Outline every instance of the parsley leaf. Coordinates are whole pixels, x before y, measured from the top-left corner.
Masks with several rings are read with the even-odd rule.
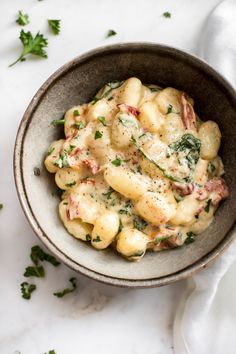
[[[96,238],[92,239],[93,242],[101,242],[102,241],[99,235],[97,235]]]
[[[105,126],[106,126],[105,117],[101,116],[100,116],[97,118],[99,122]]]
[[[96,140],[102,137],[102,133],[101,132],[97,130],[95,133],[95,137],[94,135],[95,140]]]
[[[51,29],[53,33],[53,34],[58,35],[60,32],[60,22],[61,20],[52,19],[48,19],[48,24]]]
[[[26,32],[23,30],[21,30],[19,38],[23,46],[23,50],[21,54],[18,59],[8,66],[11,67],[20,61],[25,61],[26,59],[25,57],[30,54],[32,54],[43,58],[47,58],[47,54],[44,48],[47,47],[48,43],[47,39],[39,32],[33,37],[32,33],[30,31]]]
[[[51,147],[48,149],[47,156],[48,156],[52,154],[55,149],[55,147]]]
[[[112,164],[117,167],[121,165],[122,161],[120,158],[116,158],[115,160],[111,161]]]
[[[213,199],[209,199],[207,202],[205,209],[204,207],[205,212],[209,213],[210,208],[212,200]]]
[[[140,231],[144,230],[148,224],[147,222],[138,216],[135,216],[133,222],[133,224],[134,228],[138,229]]]
[[[76,181],[73,181],[73,182],[65,184],[66,187],[71,187],[75,185],[76,183]]]
[[[91,241],[91,236],[88,234],[86,234],[86,241]]]
[[[128,258],[135,257],[140,257],[144,255],[144,251],[138,251],[133,254],[128,256]]]
[[[111,199],[111,194],[115,191],[110,187],[107,192],[101,194],[104,196],[108,199]]]
[[[22,297],[27,300],[31,298],[31,296],[32,292],[36,290],[36,285],[32,284],[29,284],[28,282],[24,282],[20,284],[21,288]]]
[[[43,354],[56,354],[55,350],[49,350],[49,352]],[[39,0],[37,1],[41,1],[43,0]]]
[[[64,149],[59,156],[54,162],[54,165],[58,166],[60,168],[65,167],[69,167],[68,156],[68,154]]]
[[[192,231],[188,231],[190,232],[187,232],[187,238],[185,240],[184,244],[187,245],[193,243],[195,240],[195,235]]]
[[[30,20],[29,22],[29,16],[27,14],[23,14],[22,11],[19,11],[18,13],[18,17],[16,21],[16,24],[17,22],[20,26],[24,26],[28,24],[29,24]]]
[[[64,125],[65,121],[65,119],[56,119],[52,121],[51,124],[52,125],[56,126],[59,125]]]
[[[65,288],[64,290],[57,292],[53,293],[53,295],[59,298],[61,298],[70,293],[74,291],[77,287],[76,283],[76,279],[77,278],[73,277],[69,279],[69,281],[72,285],[72,287],[70,288]]]
[[[77,109],[73,111],[73,115],[74,117],[79,116],[80,116],[80,114],[78,110],[79,109]]]
[[[83,122],[84,121],[80,121],[80,122],[75,124],[76,128],[80,130],[84,128],[85,126]]]
[[[166,115],[167,115],[173,112],[173,107],[170,103],[168,106]]]
[[[126,215],[130,213],[131,210],[130,210],[132,206],[132,201],[130,200],[128,200],[125,204],[123,208],[118,211],[120,215],[121,214],[126,214]]]
[[[113,36],[114,36],[118,33],[117,32],[111,29],[107,32],[107,37],[106,35],[107,38]]]
[[[27,266],[23,275],[26,277],[36,277],[41,278],[45,276],[45,272],[43,266],[28,266],[28,268]]]
[[[33,263],[38,267],[39,261],[46,261],[50,263],[54,266],[56,267],[60,265],[60,262],[53,256],[44,252],[40,247],[41,246],[36,245],[31,248],[31,252],[30,257]]]
[[[164,12],[163,15],[165,18],[171,18],[171,13],[169,12]]]
[[[118,235],[120,232],[121,232],[124,227],[122,222],[120,218],[119,223]]]
[[[3,204],[0,204],[0,210],[3,209]]]
[[[215,165],[211,162],[209,162],[208,165],[207,169],[208,173],[212,174],[212,172],[213,174],[216,169]]]

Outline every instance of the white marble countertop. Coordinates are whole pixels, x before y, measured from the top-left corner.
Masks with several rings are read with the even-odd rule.
[[[41,243],[34,234],[21,210],[17,197],[13,180],[12,159],[15,136],[22,116],[31,98],[42,83],[59,67],[77,55],[98,46],[125,41],[152,41],[172,45],[193,53],[197,50],[199,36],[209,13],[220,0],[175,0],[121,0],[117,1],[101,0],[43,0],[1,0],[0,7],[1,18],[0,29],[1,36],[0,47],[0,113],[1,120],[0,139],[0,201],[4,206],[0,213],[0,277],[1,281],[0,300],[0,354],[11,354],[18,351],[22,354],[42,354],[53,348],[57,354],[91,354],[96,352],[106,354],[140,354],[145,352],[151,354],[173,354],[172,337],[172,324],[177,304],[186,282],[181,282],[166,287],[146,290],[132,290],[115,288],[101,284],[75,273],[62,264],[56,269],[49,265],[46,266],[46,276],[44,280],[36,279],[37,288],[30,301],[22,299],[20,292],[20,283],[24,281],[23,272],[29,263],[30,246]],[[21,28],[14,22],[19,9],[29,14],[31,22],[25,29],[34,32],[41,30],[49,38],[48,59],[30,59],[11,68],[7,67],[19,55],[20,49],[19,33]],[[52,294],[55,290],[64,288],[71,276],[77,276],[78,291],[62,299],[55,298]],[[47,18],[57,18],[62,20],[60,36],[54,36],[48,32]],[[105,40],[107,29],[117,30],[117,36]],[[170,11],[173,17],[165,19],[161,14],[166,11]]]

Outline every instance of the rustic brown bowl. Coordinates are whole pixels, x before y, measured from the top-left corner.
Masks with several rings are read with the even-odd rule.
[[[197,58],[179,50],[161,45],[149,43],[125,43],[96,49],[74,59],[54,73],[42,86],[31,101],[23,117],[16,139],[14,158],[15,181],[20,201],[27,218],[35,232],[52,253],[68,266],[92,278],[109,284],[128,287],[151,287],[164,285],[190,276],[202,269],[219,256],[234,239],[235,231],[236,199],[236,93],[226,80],[208,65]],[[140,262],[128,262],[111,250],[97,251],[87,244],[75,239],[68,234],[59,219],[57,210],[59,199],[57,195],[53,176],[45,170],[43,162],[49,144],[62,134],[61,130],[50,125],[51,120],[62,116],[64,112],[72,106],[91,100],[99,88],[109,81],[125,79],[134,75],[144,82],[174,87],[185,91],[194,98],[196,111],[203,120],[212,119],[219,124],[223,137],[220,153],[225,163],[225,177],[230,189],[230,197],[222,203],[217,212],[213,223],[193,244],[172,250],[158,253],[147,253]],[[41,176],[34,176],[33,167],[40,167]]]

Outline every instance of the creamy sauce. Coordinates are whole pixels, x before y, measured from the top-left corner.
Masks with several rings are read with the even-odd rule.
[[[64,192],[58,209],[61,219],[70,234],[79,239],[89,242],[97,249],[103,249],[112,245],[124,256],[131,260],[137,260],[144,256],[146,250],[158,251],[175,247],[192,242],[195,236],[203,231],[210,225],[215,210],[220,201],[228,196],[228,189],[222,177],[224,170],[222,161],[218,154],[221,138],[221,134],[218,125],[212,121],[202,122],[196,115],[193,108],[193,100],[184,93],[173,88],[161,88],[155,85],[143,85],[139,79],[131,78],[125,81],[108,83],[100,90],[92,102],[71,108],[65,115],[64,120],[65,138],[52,143],[44,163],[49,172],[54,173],[56,183]]]

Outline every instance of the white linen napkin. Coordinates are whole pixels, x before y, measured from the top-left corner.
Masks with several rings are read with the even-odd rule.
[[[235,282],[236,274],[236,242],[234,242],[221,258],[211,267],[195,276],[188,281],[188,285],[178,309],[176,315],[174,323],[174,346],[175,354],[236,354],[236,286]],[[205,60],[228,79],[236,89],[236,0],[224,0],[211,13],[204,28],[199,47],[199,56]]]

